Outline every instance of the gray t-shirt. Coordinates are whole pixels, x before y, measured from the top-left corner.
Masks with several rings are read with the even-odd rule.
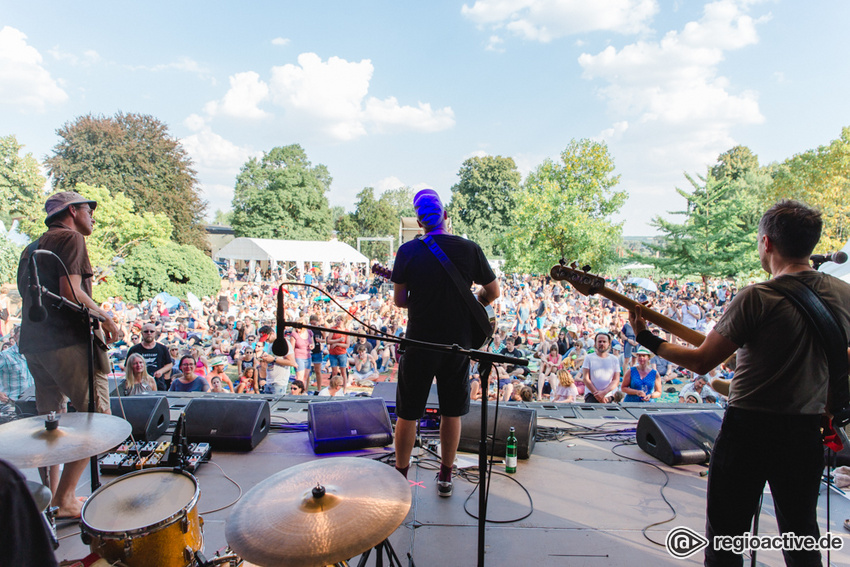
[[[772,413],[814,415],[824,413],[828,388],[828,363],[820,341],[813,335],[805,318],[783,295],[762,284],[755,284],[742,290],[734,299],[713,330],[738,345],[736,371],[730,387],[729,406]],[[783,277],[796,277],[808,284],[829,304],[847,334],[850,338],[850,285],[836,278],[814,271],[806,271]]]
[[[620,363],[618,358],[609,353],[606,357],[601,357],[595,353],[591,353],[586,356],[581,369],[590,369],[590,379],[596,390],[603,390],[609,385],[615,373],[620,373]]]

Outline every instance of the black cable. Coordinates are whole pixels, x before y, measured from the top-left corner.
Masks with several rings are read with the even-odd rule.
[[[620,443],[611,448],[611,452],[618,457],[645,464],[653,467],[660,471],[665,477],[664,483],[659,488],[662,499],[674,515],[666,520],[650,524],[644,527],[641,531],[644,537],[650,542],[660,547],[666,547],[666,543],[661,543],[654,540],[647,535],[647,531],[651,528],[671,522],[677,518],[677,512],[664,493],[664,489],[668,486],[670,478],[667,472],[655,463],[617,453],[615,449],[621,446],[633,446],[636,443]]]
[[[505,524],[518,522],[530,516],[534,511],[533,500],[529,492],[523,484],[511,475],[497,471],[495,474],[509,479],[516,483],[525,493],[528,499],[530,510],[525,514],[516,518],[504,520],[497,520],[485,518],[485,522],[497,524]],[[480,482],[476,482],[480,479],[480,475],[469,472],[472,471],[477,471],[479,467],[470,467],[464,469],[458,470],[457,476],[475,484],[473,491],[469,494],[464,502],[464,511],[471,517],[478,520],[478,516],[469,511],[468,504],[471,499],[480,486]],[[488,480],[487,485],[488,491],[491,483],[489,477],[492,473],[492,467],[488,467]]]

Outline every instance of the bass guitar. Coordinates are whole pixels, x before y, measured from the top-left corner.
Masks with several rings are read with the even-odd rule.
[[[492,306],[481,304],[476,295],[472,296],[476,298],[474,304],[477,308],[473,310],[473,318],[477,324],[471,326],[471,343],[474,348],[479,349],[488,344],[496,328],[497,321],[495,312]],[[390,269],[380,264],[375,263],[371,268],[373,273],[389,280],[392,273]]]
[[[601,277],[579,269],[575,263],[568,265],[562,262],[552,267],[549,274],[553,279],[567,282],[584,295],[588,296],[598,294],[631,311],[639,304],[644,318],[694,346],[699,346],[706,340],[704,335],[637,302],[605,286],[605,280]]]

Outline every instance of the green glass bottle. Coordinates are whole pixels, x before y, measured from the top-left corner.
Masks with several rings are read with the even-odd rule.
[[[510,431],[506,441],[506,448],[505,471],[508,473],[515,473],[517,465],[517,440],[515,434],[515,428],[510,426]]]

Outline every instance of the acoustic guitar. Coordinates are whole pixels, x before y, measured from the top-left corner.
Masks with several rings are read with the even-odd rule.
[[[495,330],[497,321],[495,312],[492,306],[481,304],[477,296],[474,296],[476,300],[475,305],[479,308],[472,312],[476,324],[471,326],[471,343],[474,348],[479,349],[488,344]],[[388,280],[390,279],[392,272],[389,268],[377,263],[371,266],[372,272]]]
[[[591,274],[584,269],[580,270],[575,262],[569,265],[562,262],[552,267],[549,275],[556,280],[569,282],[577,291],[586,296],[598,294],[631,311],[640,304],[643,317],[647,320],[682,339],[693,346],[699,346],[706,340],[704,335],[677,322],[605,286],[605,280],[600,276]]]

